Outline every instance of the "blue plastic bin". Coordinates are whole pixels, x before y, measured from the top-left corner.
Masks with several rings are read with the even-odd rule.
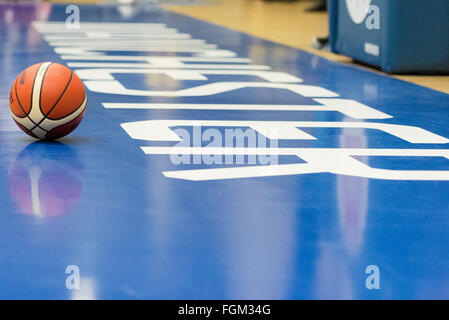
[[[392,73],[449,73],[449,0],[328,0],[328,5],[330,28],[330,45],[332,51],[348,56],[365,63],[379,67],[384,71]],[[375,25],[378,20],[379,25]]]

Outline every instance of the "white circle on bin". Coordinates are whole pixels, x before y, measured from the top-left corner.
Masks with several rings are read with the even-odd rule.
[[[363,22],[367,15],[368,14],[370,5],[372,0],[346,0],[346,5],[348,9],[349,14],[354,23],[359,24]]]

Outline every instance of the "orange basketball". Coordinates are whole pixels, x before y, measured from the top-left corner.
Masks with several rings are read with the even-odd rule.
[[[60,138],[69,134],[78,126],[84,116],[86,105],[86,96],[84,87],[80,79],[72,70],[58,63],[44,62],[29,67],[22,72],[17,78],[11,88],[9,102],[13,119],[22,130],[29,135],[35,138],[46,140],[51,140]]]

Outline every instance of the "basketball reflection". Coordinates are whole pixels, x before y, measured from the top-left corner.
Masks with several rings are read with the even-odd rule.
[[[27,146],[18,156],[9,171],[9,185],[11,197],[15,205],[17,212],[43,218],[48,218],[58,216],[72,211],[76,208],[83,191],[83,166],[74,150],[69,146],[59,142],[34,142]]]

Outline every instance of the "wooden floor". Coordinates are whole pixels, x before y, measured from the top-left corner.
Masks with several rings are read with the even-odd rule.
[[[312,5],[313,1],[301,0],[291,2],[279,1],[247,0],[200,0],[197,5],[165,5],[165,8],[178,13],[203,20],[275,42],[311,52],[329,59],[345,63],[353,63],[349,58],[339,55],[311,48],[311,44],[315,36],[324,36],[328,34],[328,22],[326,13],[305,13],[304,9]],[[395,77],[449,94],[449,76],[402,76]],[[380,72],[375,69],[371,69],[375,72]]]

